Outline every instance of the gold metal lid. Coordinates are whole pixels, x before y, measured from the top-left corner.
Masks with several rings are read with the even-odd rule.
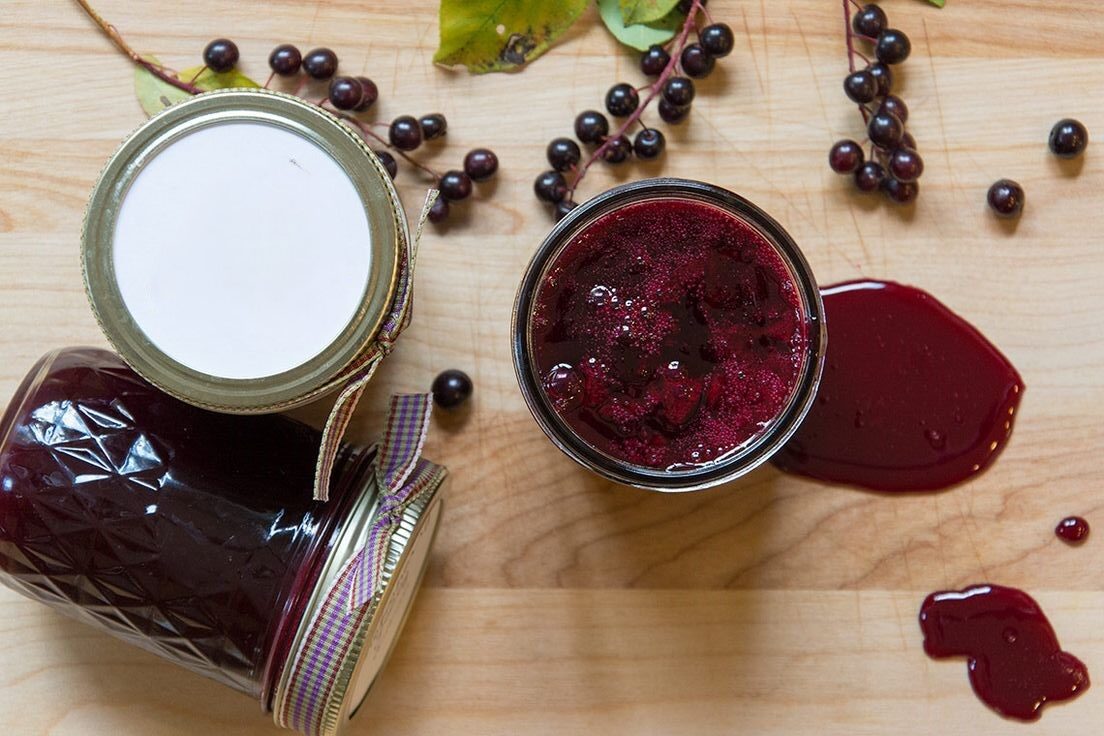
[[[274,411],[301,403],[337,386],[345,370],[370,347],[394,299],[400,266],[400,254],[409,241],[408,225],[391,178],[360,136],[332,114],[297,97],[265,90],[247,89],[205,93],[171,107],[151,119],[127,138],[108,162],[89,199],[82,237],[82,265],[88,297],[101,328],[117,351],[135,371],[166,392],[192,404],[225,412],[246,413]],[[122,204],[132,184],[145,167],[171,144],[200,129],[232,122],[257,123],[284,129],[313,143],[345,170],[363,205],[370,233],[371,265],[365,289],[353,316],[335,339],[313,358],[289,370],[258,378],[227,378],[199,372],[170,357],[143,332],[124,302],[116,275],[114,257],[115,230]],[[272,216],[277,218],[285,205],[274,202]]]

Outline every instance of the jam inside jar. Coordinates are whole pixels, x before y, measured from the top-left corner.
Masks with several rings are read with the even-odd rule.
[[[812,400],[821,369],[825,339],[819,292],[803,256],[783,229],[755,206],[723,189],[695,182],[661,179],[620,186],[574,210],[550,235],[534,259],[519,292],[515,316],[515,366],[529,406],[548,435],[571,457],[611,479],[655,490],[689,490],[714,485],[746,473],[769,458],[794,431]]]

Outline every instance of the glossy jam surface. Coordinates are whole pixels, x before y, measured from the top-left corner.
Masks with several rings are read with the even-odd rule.
[[[598,218],[565,246],[548,270],[535,298],[530,335],[534,364],[551,404],[572,430],[589,445],[614,459],[649,468],[684,469],[716,462],[756,437],[785,409],[795,388],[807,350],[807,325],[795,283],[780,255],[758,230],[723,209],[691,200],[665,199],[630,204]]]
[[[1073,698],[1089,688],[1088,671],[1082,662],[1070,653],[1062,651],[1052,627],[1038,604],[1023,591],[994,585],[977,585],[962,591],[937,592],[928,596],[921,607],[920,620],[925,652],[935,658],[966,656],[971,685],[980,699],[1002,715],[1022,720],[1037,720],[1045,703]]]
[[[281,416],[231,416],[203,411],[164,395],[139,378],[112,353],[90,349],[71,349],[47,356],[20,387],[0,427],[0,582],[65,613],[263,700],[295,630],[338,520],[349,510],[347,500],[322,504],[310,500],[319,435],[316,430]],[[345,457],[342,481],[347,483],[353,461]]]
[[[1089,523],[1084,518],[1077,516],[1072,516],[1064,519],[1056,526],[1055,533],[1059,538],[1071,543],[1079,543],[1085,540],[1090,531]]]
[[[783,470],[833,482],[855,485],[882,491],[913,491],[942,489],[972,477],[991,464],[1007,443],[1024,385],[1013,365],[974,328],[924,291],[890,282],[865,281],[842,284],[822,290],[829,336],[824,373],[814,404],[798,431],[773,460]]]

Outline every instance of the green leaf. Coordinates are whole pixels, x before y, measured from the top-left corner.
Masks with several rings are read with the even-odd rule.
[[[625,26],[650,23],[665,18],[678,5],[678,0],[619,0],[620,11]]]
[[[191,94],[158,78],[143,67],[138,66],[135,71],[135,92],[142,109],[148,116],[152,116],[175,103],[191,97]],[[181,72],[178,78],[190,82],[200,89],[207,91],[218,89],[248,87],[255,88],[260,86],[253,80],[236,70],[220,73],[198,66]],[[154,56],[143,57],[156,64],[160,63]]]
[[[621,0],[598,0],[600,16],[609,31],[622,43],[635,49],[643,51],[653,44],[662,44],[674,37],[677,30],[685,20],[684,16],[676,11],[655,22],[648,24],[637,24],[626,26],[623,21],[619,4]]]
[[[945,5],[945,0],[928,0],[930,3],[938,7],[943,8]]]
[[[464,65],[472,73],[515,71],[542,55],[561,34],[568,29],[586,8],[588,0],[440,0],[440,44],[433,61],[448,66]]]

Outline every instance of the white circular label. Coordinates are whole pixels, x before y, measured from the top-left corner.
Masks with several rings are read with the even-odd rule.
[[[255,122],[230,122],[204,127],[172,142],[144,166],[123,199],[115,227],[113,251],[115,276],[123,301],[138,327],[165,355],[198,372],[226,379],[263,378],[294,369],[320,354],[350,323],[363,299],[371,268],[371,232],[362,200],[342,165],[311,141],[287,129]]]

